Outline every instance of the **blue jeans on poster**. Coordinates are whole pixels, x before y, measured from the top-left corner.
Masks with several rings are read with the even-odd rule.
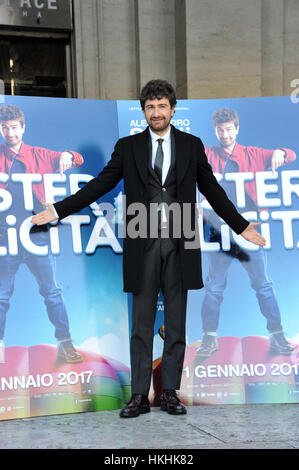
[[[5,330],[6,316],[10,303],[10,299],[14,290],[14,286],[15,276],[21,264],[26,264],[38,283],[40,294],[44,297],[44,301],[46,306],[49,319],[55,328],[55,336],[57,340],[70,339],[69,322],[61,288],[58,284],[55,278],[55,271],[56,261],[50,250],[47,256],[40,256],[29,253],[21,246],[19,246],[19,253],[15,256],[0,256],[0,339],[3,339]],[[39,232],[31,236],[33,242],[37,245],[49,245],[49,236],[48,232]],[[22,294],[26,297],[26,291]]]
[[[280,312],[272,281],[268,276],[266,269],[267,267],[266,253],[261,247],[256,251],[246,251],[249,257],[249,261],[239,261],[248,274],[251,283],[251,287],[255,290],[261,312],[267,320],[267,328],[269,332],[274,332],[282,329]],[[223,300],[223,296],[227,283],[227,277],[229,268],[234,258],[231,256],[220,251],[208,254],[209,264],[209,271],[205,283],[205,294],[201,311],[203,332],[216,332],[218,328],[220,312],[220,306]],[[240,304],[239,309],[243,308]]]

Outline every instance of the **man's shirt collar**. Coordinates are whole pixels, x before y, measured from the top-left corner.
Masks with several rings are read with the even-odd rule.
[[[170,137],[171,127],[162,137],[151,130],[151,128],[149,128],[150,133],[152,141],[157,141],[158,139],[162,139],[167,142],[169,142],[170,141]]]
[[[6,150],[6,157],[12,160],[17,156],[23,156],[22,150],[23,146],[23,141],[20,147],[18,152],[16,152],[9,147],[9,146],[5,144]]]
[[[229,157],[233,159],[238,159],[241,149],[240,143],[239,145],[238,142],[235,142],[235,145],[233,151],[230,153],[226,152],[222,146],[219,146],[220,152],[220,156],[223,160],[227,160],[228,156]]]

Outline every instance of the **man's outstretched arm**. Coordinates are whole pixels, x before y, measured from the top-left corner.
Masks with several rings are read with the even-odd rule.
[[[238,234],[242,235],[247,240],[259,246],[265,246],[266,241],[262,235],[254,229],[261,223],[249,222],[241,216],[233,204],[229,199],[221,186],[217,181],[214,175],[211,167],[207,159],[202,142],[199,140],[199,161],[197,178],[199,191],[204,195],[216,213]]]
[[[116,145],[111,159],[99,175],[90,181],[76,193],[53,205],[51,204],[43,203],[43,206],[47,209],[32,217],[32,223],[38,225],[46,224],[57,220],[56,211],[60,220],[71,214],[78,212],[92,203],[115,187],[122,178],[123,177],[122,160],[120,149],[120,141],[118,141]]]
[[[256,231],[254,227],[260,225],[260,223],[250,222],[246,229],[239,235],[241,235],[247,240],[257,245],[261,246],[265,246],[266,242],[265,238],[258,232]]]
[[[32,223],[38,225],[43,225],[54,221],[57,220],[57,216],[55,212],[53,204],[42,203],[43,206],[47,209],[37,214],[32,217]]]

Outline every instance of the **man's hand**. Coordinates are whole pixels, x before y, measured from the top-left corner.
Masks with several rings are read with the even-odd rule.
[[[42,203],[43,206],[47,208],[47,209],[33,216],[31,220],[32,223],[38,225],[43,225],[54,221],[58,219],[54,212],[52,204]]]
[[[257,245],[261,246],[265,246],[266,242],[266,241],[262,235],[256,231],[254,227],[260,225],[261,223],[250,222],[250,223],[247,227],[241,234],[245,239]]]
[[[59,169],[60,175],[61,175],[67,170],[73,167],[73,155],[69,152],[62,152],[59,163]]]
[[[285,164],[285,151],[284,151],[280,149],[275,149],[272,155],[271,168],[273,174],[277,168]]]

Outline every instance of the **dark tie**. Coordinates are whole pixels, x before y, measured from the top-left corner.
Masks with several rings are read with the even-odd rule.
[[[162,143],[164,139],[158,139],[158,147],[155,159],[154,165],[154,169],[158,176],[162,184],[162,171],[164,155],[162,145]]]

